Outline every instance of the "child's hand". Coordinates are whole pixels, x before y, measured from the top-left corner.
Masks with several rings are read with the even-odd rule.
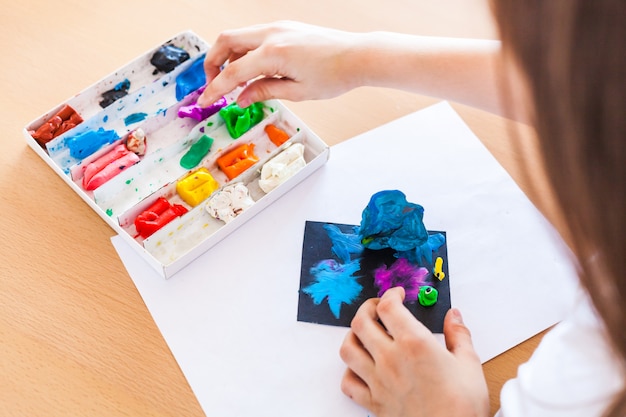
[[[261,25],[222,33],[207,53],[205,61],[205,68],[208,84],[198,102],[202,106],[209,105],[237,87],[252,81],[241,93],[237,101],[242,108],[254,102],[275,98],[297,101],[312,99],[328,98],[341,94],[358,85],[350,58],[357,51],[356,41],[360,35],[293,22],[280,22],[269,25]],[[220,68],[228,61],[228,65],[221,72]]]
[[[464,325],[458,311],[453,309],[447,313],[444,323],[444,332],[447,349],[438,342],[430,331],[417,320],[403,305],[404,290],[400,287],[388,290],[380,299],[370,299],[362,305],[352,323],[352,329],[347,335],[339,353],[348,367],[342,382],[342,391],[356,402],[373,412],[377,417],[456,416],[487,416],[489,412],[488,393],[480,362],[473,348],[469,331]]]

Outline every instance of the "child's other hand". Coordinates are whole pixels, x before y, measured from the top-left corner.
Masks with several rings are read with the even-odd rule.
[[[400,287],[389,289],[380,299],[370,299],[362,305],[352,323],[352,327],[341,348],[340,355],[348,367],[341,385],[343,392],[359,404],[373,412],[377,417],[458,416],[487,416],[489,412],[488,393],[480,361],[473,348],[469,331],[463,323],[458,310],[449,310],[444,322],[445,347],[438,342],[430,331],[416,319],[403,304],[404,290]]]

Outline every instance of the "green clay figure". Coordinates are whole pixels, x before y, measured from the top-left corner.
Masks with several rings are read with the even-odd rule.
[[[434,288],[430,286],[421,286],[418,295],[418,300],[421,305],[425,307],[431,306],[437,303],[438,299],[438,291]]]

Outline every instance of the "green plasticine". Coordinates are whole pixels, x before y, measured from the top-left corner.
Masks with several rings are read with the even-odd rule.
[[[182,167],[187,169],[191,169],[198,165],[201,161],[208,153],[214,141],[214,139],[207,136],[208,135],[204,135],[199,138],[197,142],[192,145],[185,155],[181,158],[180,163]]]
[[[437,303],[438,299],[438,291],[434,288],[430,286],[421,286],[418,295],[418,300],[421,305],[427,307],[431,306]]]
[[[263,112],[264,104],[261,102],[254,103],[243,109],[234,102],[218,111],[220,115],[223,119],[230,135],[233,139],[237,139],[249,130],[263,119]]]

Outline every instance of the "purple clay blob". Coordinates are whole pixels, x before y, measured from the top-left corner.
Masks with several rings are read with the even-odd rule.
[[[179,108],[178,113],[178,117],[183,118],[192,118],[198,121],[202,121],[216,113],[221,109],[227,105],[227,100],[223,97],[214,103],[207,107],[200,107],[197,103],[187,106],[183,106]]]
[[[388,269],[386,265],[383,265],[374,271],[374,283],[379,288],[378,297],[381,297],[385,292],[391,288],[400,286],[404,288],[406,295],[405,300],[410,302],[418,300],[419,291],[422,286],[428,285],[426,279],[429,273],[427,269],[422,267],[416,266],[412,264],[405,258],[399,258]]]

